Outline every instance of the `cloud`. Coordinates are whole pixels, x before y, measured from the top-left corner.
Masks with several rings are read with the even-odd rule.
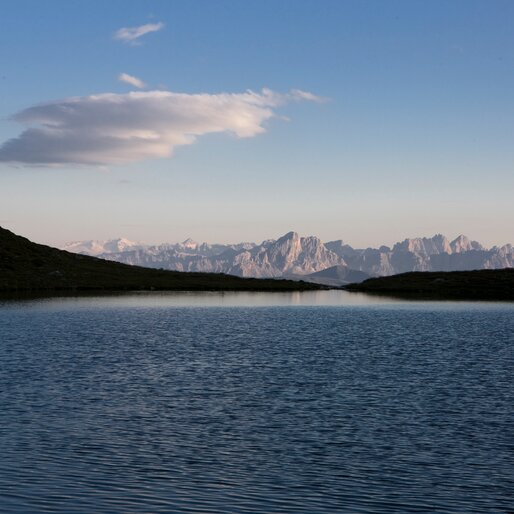
[[[290,101],[322,101],[318,96],[297,89],[283,95],[264,88],[260,93],[249,90],[243,93],[189,94],[164,91],[132,92],[124,94],[108,93],[82,97],[74,97],[33,106],[14,115],[11,119],[30,126],[17,137],[6,141],[0,148],[0,162],[20,163],[24,165],[43,166],[64,164],[93,165],[112,165],[171,156],[175,147],[194,143],[199,136],[211,133],[230,133],[239,138],[249,138],[265,132],[264,123],[276,116],[275,109]]]
[[[290,91],[290,96],[296,100],[300,100],[311,101],[318,103],[326,103],[329,99],[325,97],[321,97],[309,92],[296,89]]]
[[[118,77],[118,80],[134,86],[141,89],[146,87],[146,85],[143,81],[136,77],[125,73],[121,73]]]
[[[114,39],[122,41],[128,43],[134,43],[139,38],[148,33],[160,31],[164,27],[164,23],[159,22],[157,23],[152,23],[139,26],[135,27],[129,27],[121,28],[114,33]]]

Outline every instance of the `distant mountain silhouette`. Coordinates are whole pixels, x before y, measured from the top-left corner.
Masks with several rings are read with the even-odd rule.
[[[338,265],[304,276],[303,279],[307,281],[334,287],[338,287],[344,285],[352,283],[359,283],[369,278],[369,275],[361,271],[353,270],[343,265]]]
[[[397,243],[391,248],[384,246],[377,248],[355,249],[341,240],[324,243],[317,237],[301,237],[295,232],[290,232],[276,240],[272,239],[259,243],[242,243],[231,245],[199,243],[189,240],[177,244],[143,245],[125,240],[116,240],[104,242],[90,241],[66,245],[65,249],[99,256],[105,259],[147,267],[183,271],[226,273],[243,277],[305,277],[335,266],[342,266],[348,270],[360,271],[370,276],[384,276],[413,271],[445,271],[483,269],[500,269],[514,266],[514,250],[511,244],[488,249],[462,235],[451,241],[441,234],[428,238],[413,238]]]

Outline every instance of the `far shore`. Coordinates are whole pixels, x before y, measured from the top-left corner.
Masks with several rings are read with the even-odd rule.
[[[351,284],[343,288],[351,292],[358,292],[382,296],[386,295],[413,300],[464,300],[497,301],[514,301],[514,268],[507,268],[498,270],[483,270],[440,272],[413,272],[383,277],[372,278],[358,284]]]

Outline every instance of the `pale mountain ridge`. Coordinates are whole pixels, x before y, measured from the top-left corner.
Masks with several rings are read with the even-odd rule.
[[[397,243],[391,248],[384,246],[377,248],[355,249],[341,240],[324,243],[315,236],[301,237],[297,232],[290,232],[277,239],[268,239],[261,243],[217,244],[199,243],[190,239],[175,244],[147,245],[126,240],[73,242],[65,246],[65,250],[97,256],[110,260],[136,265],[182,271],[213,272],[231,274],[243,277],[271,278],[288,277],[303,277],[335,267],[337,271],[328,278],[332,281],[349,275],[349,271],[361,272],[366,275],[354,275],[355,277],[391,275],[411,271],[447,271],[481,269],[494,269],[514,267],[514,250],[511,244],[488,249],[462,235],[451,241],[440,233],[430,238],[409,238]]]
[[[145,247],[142,243],[134,242],[124,238],[119,238],[117,239],[101,241],[96,240],[82,241],[76,241],[67,243],[60,249],[73,253],[95,256],[106,253],[111,253],[129,251]]]
[[[183,243],[152,246],[119,252],[108,252],[97,255],[103,258],[135,265],[184,271],[220,272],[244,277],[277,278],[287,275],[306,275],[336,265],[344,265],[343,259],[327,249],[319,238],[313,236],[302,238],[295,232],[291,232],[276,240],[267,240],[260,245],[252,243],[243,243],[231,245],[210,245],[205,243],[199,244],[188,240]]]
[[[500,248],[495,246],[490,249],[485,248],[479,243],[461,235],[451,241],[443,235],[437,234],[431,238],[411,238],[395,244],[392,249],[386,246],[378,248],[354,249],[340,240],[326,243],[327,247],[343,258],[351,269],[363,271],[372,275],[385,276],[412,271],[450,271],[480,269],[500,269],[514,266],[514,253],[510,244]]]

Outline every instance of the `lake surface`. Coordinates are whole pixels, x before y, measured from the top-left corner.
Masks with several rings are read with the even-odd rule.
[[[12,301],[0,301],[0,511],[7,513],[335,513],[514,513],[514,304],[394,301],[335,291],[294,293],[173,293]]]

